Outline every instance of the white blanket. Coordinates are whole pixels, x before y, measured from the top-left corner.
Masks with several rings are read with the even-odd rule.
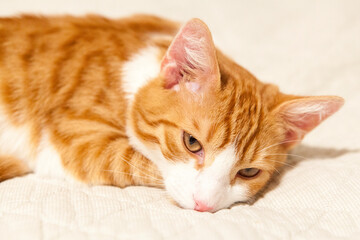
[[[290,157],[289,164],[253,205],[238,205],[212,214],[180,209],[169,202],[163,190],[144,187],[130,187],[123,189],[106,186],[95,186],[91,187],[42,176],[29,175],[0,183],[0,239],[208,239],[360,239],[360,42],[360,1],[225,1],[196,1],[192,0],[172,1],[155,1],[137,0],[127,1],[63,0],[55,1],[37,0],[29,1],[14,0],[0,2],[0,16],[21,12],[82,14],[92,12],[114,17],[124,16],[137,12],[151,13],[182,21],[196,16],[208,23],[218,47],[256,75],[260,80],[277,84],[284,92],[307,95],[333,94],[345,97],[346,103],[342,109],[307,136],[302,145],[292,152],[295,156]]]

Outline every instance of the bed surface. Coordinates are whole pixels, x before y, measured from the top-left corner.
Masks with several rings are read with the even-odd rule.
[[[344,97],[346,102],[343,108],[308,135],[301,146],[293,150],[287,166],[274,180],[259,199],[251,205],[240,204],[213,214],[180,209],[167,200],[164,190],[144,187],[130,187],[123,189],[107,186],[86,186],[57,179],[32,174],[0,183],[0,239],[208,239],[360,239],[360,39],[360,1],[248,1],[197,1],[185,0],[176,2],[136,0],[129,2],[112,0],[104,1],[85,0],[77,1],[51,1],[41,0],[27,1],[14,0],[0,2],[0,16],[24,12],[81,14],[91,12],[113,17],[119,17],[139,12],[156,14],[184,22],[192,17],[199,17],[209,25],[217,46],[258,77],[261,81],[275,83],[286,93],[309,95],[338,95]]]

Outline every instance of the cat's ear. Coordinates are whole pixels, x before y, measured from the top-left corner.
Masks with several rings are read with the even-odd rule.
[[[290,148],[296,145],[303,139],[305,135],[317,126],[323,121],[330,116],[340,109],[344,102],[343,98],[335,96],[321,96],[317,97],[305,97],[291,98],[291,100],[286,100],[280,104],[275,113],[280,117],[281,124],[284,128],[285,132],[284,146],[287,148]]]
[[[216,50],[209,30],[205,23],[198,19],[192,19],[185,24],[180,30],[175,37],[167,51],[161,63],[161,74],[164,79],[164,88],[177,90],[180,89],[180,85],[183,85],[190,90],[194,92],[202,91],[211,87],[216,87],[220,85],[220,74],[216,54]]]

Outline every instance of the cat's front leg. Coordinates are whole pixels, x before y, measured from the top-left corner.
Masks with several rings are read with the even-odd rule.
[[[9,156],[0,156],[0,182],[14,177],[21,176],[29,172],[30,172],[30,170],[23,161],[20,160],[16,158]]]
[[[157,169],[152,162],[136,151],[129,145],[128,139],[121,129],[109,125],[103,122],[80,118],[69,118],[57,123],[52,130],[52,141],[61,155],[62,163],[66,171],[81,181],[90,184],[100,184],[113,185],[121,187],[132,185],[162,186],[162,179]]]

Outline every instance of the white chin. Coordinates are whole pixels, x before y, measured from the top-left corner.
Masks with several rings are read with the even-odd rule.
[[[169,180],[165,180],[166,189],[169,194],[182,208],[189,209],[194,209],[195,205],[195,203],[193,197],[193,191],[194,191],[193,187],[192,187],[187,184],[175,184],[177,183],[173,181],[175,179],[167,179]]]

